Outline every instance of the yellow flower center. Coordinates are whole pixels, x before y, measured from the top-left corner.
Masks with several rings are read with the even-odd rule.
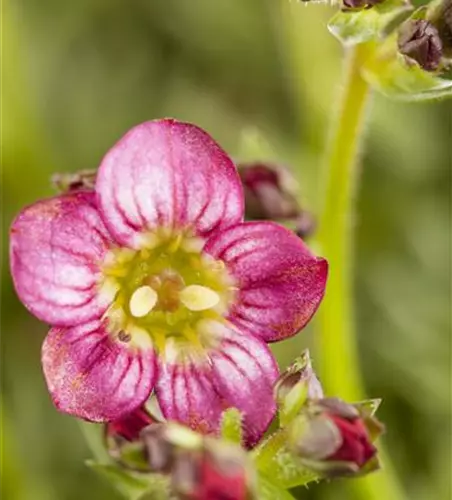
[[[103,278],[100,287],[100,293],[109,296],[112,304],[106,313],[110,334],[120,341],[128,342],[137,347],[146,347],[152,344],[163,356],[167,350],[189,345],[201,351],[212,339],[205,339],[205,328],[202,328],[203,320],[221,321],[234,298],[234,282],[226,270],[223,262],[201,253],[204,241],[182,233],[176,234],[161,230],[143,236],[141,250],[121,249],[111,249],[102,263]]]

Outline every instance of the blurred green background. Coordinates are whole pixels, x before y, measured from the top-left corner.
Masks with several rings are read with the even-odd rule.
[[[58,0],[4,0],[3,5],[3,68],[2,219],[3,224],[2,309],[2,490],[5,500],[36,500],[117,499],[117,494],[82,463],[90,454],[74,419],[57,413],[48,396],[40,369],[40,346],[47,328],[29,315],[16,298],[10,280],[7,254],[9,225],[13,216],[25,205],[53,193],[48,178],[54,173],[96,167],[103,154],[128,128],[144,120],[166,116],[191,121],[206,129],[237,159],[276,159],[291,165],[299,179],[305,206],[318,210],[320,167],[327,128],[340,76],[341,47],[325,29],[332,8],[278,0],[81,0],[72,3]],[[368,395],[385,399],[379,414],[388,426],[386,445],[411,500],[449,499],[450,467],[451,131],[451,104],[445,103],[413,105],[393,103],[375,95],[362,162],[362,188],[358,199],[356,293],[361,358]],[[311,342],[312,327],[299,336],[274,348],[282,367]],[[301,492],[300,498],[349,499],[340,480]],[[243,129],[259,129],[264,147],[243,146]]]

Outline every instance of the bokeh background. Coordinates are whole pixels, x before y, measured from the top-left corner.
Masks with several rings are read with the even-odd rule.
[[[75,420],[54,411],[40,369],[40,346],[47,328],[29,315],[16,298],[10,280],[7,252],[9,223],[22,206],[54,193],[48,179],[54,173],[96,167],[103,154],[128,128],[144,120],[166,116],[192,121],[206,129],[237,159],[274,159],[291,165],[300,182],[303,205],[317,212],[321,163],[327,128],[340,78],[341,48],[325,28],[332,8],[278,0],[81,0],[74,2],[55,0],[4,0],[3,5],[2,258],[2,490],[5,500],[37,500],[120,499],[114,491],[83,464],[90,454]],[[450,467],[451,131],[451,104],[400,104],[375,95],[362,162],[362,188],[358,196],[356,289],[360,352],[368,395],[385,398],[379,414],[388,426],[386,444],[410,500],[449,499]],[[275,348],[281,367],[312,341],[312,327],[294,339]],[[351,499],[341,481],[302,491],[300,498]]]

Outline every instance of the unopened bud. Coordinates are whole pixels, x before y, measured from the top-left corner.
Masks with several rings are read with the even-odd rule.
[[[306,466],[319,473],[328,476],[365,474],[378,468],[377,450],[372,442],[383,432],[383,426],[370,412],[365,405],[350,405],[338,399],[332,398],[326,398],[314,402],[292,422],[289,428],[289,441],[291,449],[303,462]]]
[[[372,8],[374,6],[383,2],[385,0],[343,0],[343,6],[344,10],[359,10]]]
[[[311,400],[317,400],[323,398],[323,390],[319,381],[312,368],[309,352],[310,351],[306,349],[285,372],[282,373],[275,385],[275,398],[279,406],[280,422],[282,426],[286,426],[295,418],[299,415],[303,407]]]
[[[312,213],[305,210],[303,210],[297,218],[295,224],[295,232],[300,238],[304,239],[310,237],[315,231],[317,227],[317,223],[316,219]]]
[[[51,181],[57,190],[63,193],[80,190],[93,190],[95,186],[95,182],[97,173],[96,170],[83,170],[73,173],[57,173],[52,176]]]
[[[266,219],[277,220],[294,218],[298,216],[301,210],[293,192],[288,186],[294,183],[288,171],[282,167],[269,163],[251,163],[238,165],[238,171],[244,187],[245,199],[245,210],[247,219]]]
[[[398,45],[400,53],[408,58],[417,62],[421,68],[427,71],[436,71],[440,66],[443,53],[443,45],[438,30],[430,21],[423,19],[409,19],[400,27],[398,38]]]
[[[280,376],[275,385],[276,398],[280,401],[286,398],[291,391],[298,383],[306,386],[306,394],[309,399],[319,399],[323,398],[323,389],[313,369],[309,351],[307,348]]]
[[[443,1],[434,3],[432,8],[428,10],[427,19],[434,24],[438,31],[440,39],[441,39],[443,48],[443,56],[449,60],[448,64],[452,58],[452,0],[443,0]]]

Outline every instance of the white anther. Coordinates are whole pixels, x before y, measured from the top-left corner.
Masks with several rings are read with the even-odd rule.
[[[158,296],[154,289],[149,286],[143,286],[135,290],[130,299],[129,306],[132,316],[139,318],[145,316],[153,309],[157,302]]]
[[[201,311],[213,308],[220,302],[220,298],[219,294],[210,288],[199,285],[189,285],[180,292],[179,297],[182,303],[191,311]]]

